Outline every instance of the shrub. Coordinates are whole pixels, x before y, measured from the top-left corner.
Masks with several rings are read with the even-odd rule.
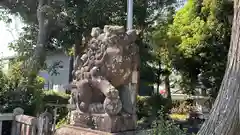
[[[171,113],[183,114],[187,114],[193,110],[196,110],[196,107],[191,103],[193,102],[191,102],[187,100],[185,101],[180,101],[182,102],[178,101],[173,102],[173,106],[171,110]]]
[[[24,114],[32,116],[39,116],[37,115],[41,113],[46,109],[47,109],[52,113],[53,113],[51,107],[47,106],[48,103],[57,104],[68,104],[69,95],[63,93],[59,93],[51,91],[46,91],[42,90],[44,82],[43,78],[39,77],[38,77],[30,84],[28,84],[27,79],[20,75],[22,74],[16,66],[13,66],[13,68],[9,70],[12,72],[8,74],[4,74],[4,73],[0,71],[0,113],[11,113],[15,108],[20,107],[24,110]],[[59,108],[57,114],[58,112],[58,116],[57,121],[58,121],[66,116],[68,112],[67,108]],[[5,129],[11,129],[11,123],[3,125],[8,126],[3,128]],[[7,130],[2,131],[7,135],[11,131]]]
[[[20,107],[23,109],[25,114],[35,116],[37,111],[38,111],[39,101],[41,101],[42,90],[43,84],[43,79],[39,77],[35,78],[31,84],[28,84],[27,79],[21,76],[21,70],[15,66],[14,67],[14,68],[10,70],[10,74],[4,74],[0,68],[0,113],[11,113],[15,108]],[[3,127],[3,135],[7,135],[10,134],[11,126],[11,122],[4,122]]]
[[[70,95],[65,93],[57,92],[56,92],[52,90],[47,90],[49,91],[44,91],[44,95],[42,100],[44,100],[42,101],[46,103],[59,104],[68,104],[68,101],[70,97]]]
[[[154,125],[153,128],[154,126],[153,133],[152,131],[151,135],[186,135],[186,133],[182,130],[178,127],[180,126],[175,125],[173,122],[164,120],[165,119],[160,119],[156,121],[155,121],[153,125]]]
[[[70,95],[64,93],[56,92],[52,91],[54,90],[50,90],[48,91],[44,91],[43,93],[41,105],[41,106],[45,109],[43,110],[48,109],[49,112],[53,114],[53,110],[55,108],[47,104],[65,105],[68,104],[68,101],[70,97]],[[65,107],[61,107],[59,108],[58,108],[57,112],[58,116],[56,122],[58,122],[62,119],[66,117],[68,113],[68,109]]]
[[[153,129],[151,133],[151,135],[186,135],[186,133],[182,130],[180,129],[178,125],[176,125],[173,121],[167,120],[163,112],[164,111],[159,111],[158,114],[159,112],[158,118],[152,123],[152,127]]]
[[[19,80],[12,80],[8,78],[6,78],[4,86],[1,87],[0,94],[1,105],[0,108],[0,112],[4,113],[8,112],[12,112],[14,108],[20,107],[24,109],[24,113],[28,115],[32,115],[35,116],[37,111],[38,111],[39,102],[41,101],[41,94],[42,96],[41,88],[42,82],[41,78],[37,78],[34,83],[35,84],[29,85],[28,85],[23,81],[20,82]]]
[[[169,108],[168,107],[168,100],[164,98],[160,95],[154,95],[150,96],[138,96],[137,99],[137,113],[138,119],[140,119],[144,117],[148,117],[154,114],[158,114],[156,113],[160,110],[163,110],[165,113],[168,112]]]
[[[166,116],[163,111],[160,110],[158,113],[158,117],[154,118],[156,119],[151,123],[151,129],[145,130],[144,130],[142,134],[149,135],[186,135],[186,132],[180,129],[181,128],[172,121],[166,119]]]

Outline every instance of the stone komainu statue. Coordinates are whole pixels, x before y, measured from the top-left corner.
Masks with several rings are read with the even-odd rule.
[[[72,83],[72,95],[70,100],[71,104],[74,104],[77,110],[86,113],[106,113],[110,115],[115,115],[122,111],[129,113],[133,113],[131,109],[127,108],[127,101],[123,104],[123,98],[128,98],[130,95],[123,94],[119,88],[130,83],[131,83],[133,71],[137,70],[139,61],[138,48],[136,44],[134,44],[137,36],[135,30],[130,30],[126,32],[123,26],[112,26],[106,25],[103,30],[97,27],[92,29],[91,34],[92,38],[89,42],[87,48],[82,56],[77,56],[77,57],[74,63],[74,69],[73,73],[74,77],[74,81]]]

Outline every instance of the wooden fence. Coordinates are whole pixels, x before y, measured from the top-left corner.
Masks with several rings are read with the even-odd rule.
[[[7,113],[1,114],[0,112],[0,135],[2,135],[2,127],[3,121],[12,121],[11,134],[12,135],[52,135],[52,120],[53,122],[52,116],[50,113],[46,112],[42,113],[39,117],[35,117],[24,115],[24,110],[20,108],[15,108],[17,109],[14,109],[13,113]]]

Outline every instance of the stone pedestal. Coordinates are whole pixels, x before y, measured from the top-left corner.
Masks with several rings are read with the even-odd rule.
[[[82,113],[78,111],[72,111],[71,117],[70,120],[70,125],[78,127],[86,128],[90,128],[90,129],[102,131],[112,133],[123,132],[128,131],[132,131],[136,129],[136,122],[137,120],[136,115],[125,114],[121,114],[116,116],[110,116],[107,114],[91,114]]]
[[[150,130],[131,131],[122,132],[116,133],[103,132],[103,131],[94,130],[86,128],[79,127],[67,125],[64,126],[56,130],[57,131],[53,134],[56,135],[145,135],[152,134],[154,133]]]
[[[79,127],[75,126],[66,125],[62,127],[56,130],[57,131],[53,134],[56,135],[111,135],[111,133],[104,132],[90,129],[86,128]]]

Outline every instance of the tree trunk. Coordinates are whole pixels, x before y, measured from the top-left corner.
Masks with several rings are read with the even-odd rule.
[[[75,38],[77,38],[74,45],[74,59],[79,55],[81,54],[82,50],[81,51],[82,47],[81,49],[82,45],[82,33],[80,32],[77,34],[80,35]]]
[[[169,78],[170,74],[166,74],[165,79],[164,77],[165,89],[167,92],[167,100],[168,98],[171,102],[171,95],[170,82]]]
[[[46,52],[45,47],[47,43],[47,37],[49,21],[46,17],[45,15],[45,11],[43,9],[45,5],[49,6],[51,5],[48,5],[50,0],[46,2],[46,0],[39,0],[37,13],[37,17],[39,25],[39,29],[37,43],[36,47],[34,49],[34,53],[32,57],[31,59],[30,57],[30,66],[31,70],[29,80],[30,85],[32,82],[36,77],[40,69],[43,68],[46,58]]]
[[[45,5],[44,0],[39,0],[38,12],[37,15],[39,26],[39,30],[37,44],[34,55],[36,56],[40,59],[38,59],[40,64],[42,65],[44,63],[46,55],[45,54],[45,49],[44,47],[46,46],[47,38],[47,30],[48,22],[44,22],[47,21],[46,19],[43,11],[41,11],[41,7],[42,9],[44,5],[44,3]]]
[[[73,70],[74,60],[74,56],[72,55],[70,56],[69,57],[69,78],[68,82],[71,83],[73,80],[73,72],[72,74]]]
[[[161,67],[161,61],[159,61],[158,64],[159,65],[157,75],[157,93],[159,93],[159,89],[161,81],[160,82],[161,77],[160,79],[162,70]]]
[[[235,0],[234,3],[234,17],[232,29],[231,42],[228,57],[228,61],[227,66],[223,80],[220,89],[219,93],[216,99],[210,114],[209,120],[204,123],[198,134],[199,135],[238,135],[240,132],[239,108],[240,92],[240,37],[240,0]]]

